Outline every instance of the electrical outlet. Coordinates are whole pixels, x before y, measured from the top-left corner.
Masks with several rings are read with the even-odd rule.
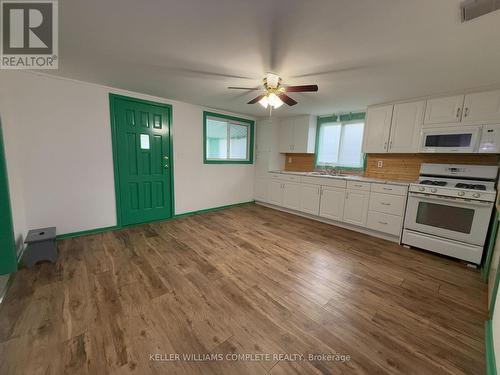
[[[289,157],[288,159],[288,163],[292,163],[292,157]]]
[[[378,168],[382,168],[383,166],[383,160],[378,160],[377,165]]]

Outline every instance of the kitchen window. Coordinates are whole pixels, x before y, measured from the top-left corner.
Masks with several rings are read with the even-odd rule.
[[[253,148],[254,122],[250,120],[231,116],[208,112],[204,112],[203,119],[204,125],[204,164],[253,164]]]
[[[318,122],[317,139],[317,147],[316,168],[362,169],[364,162],[362,148],[364,125],[364,113],[353,114],[340,116],[333,116],[326,118],[319,118]]]

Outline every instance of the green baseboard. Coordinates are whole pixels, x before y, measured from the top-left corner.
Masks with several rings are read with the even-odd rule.
[[[193,211],[188,212],[180,214],[176,214],[171,218],[163,220],[152,221],[155,222],[160,222],[172,220],[189,216],[222,210],[235,207],[251,204],[255,202],[254,200],[250,201],[244,202],[228,205],[215,207],[201,210]],[[123,227],[115,226],[111,226],[109,227],[97,228],[89,230],[77,232],[68,233],[55,236],[58,241],[59,240],[95,234],[121,229]],[[130,226],[141,225],[148,223],[141,223],[139,224],[128,225]]]
[[[485,322],[485,342],[486,364],[486,375],[497,375],[495,353],[493,340],[492,323],[491,319]]]

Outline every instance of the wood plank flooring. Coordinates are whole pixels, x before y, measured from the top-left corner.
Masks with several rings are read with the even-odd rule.
[[[487,290],[478,273],[455,261],[421,251],[405,249],[393,243],[256,205],[250,205],[154,224],[138,226],[112,232],[59,241],[59,262],[55,265],[43,264],[32,270],[22,270],[15,275],[6,299],[0,307],[0,374],[356,374],[484,374],[483,324],[486,318]],[[166,360],[176,354],[223,356],[223,361]],[[291,354],[350,355],[349,362],[316,357],[311,360],[293,360]],[[236,360],[239,353],[258,360]]]

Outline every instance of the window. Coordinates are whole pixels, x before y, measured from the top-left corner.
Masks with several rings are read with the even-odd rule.
[[[234,163],[249,164],[253,163],[253,136],[254,122],[250,120],[208,112],[204,112],[204,164],[217,163]]]
[[[359,169],[363,168],[363,160],[362,147],[364,124],[364,120],[358,120],[342,122],[342,119],[338,120],[334,115],[332,118],[320,118],[318,122],[317,158],[315,167],[322,168],[322,167]],[[358,114],[359,116],[364,118],[364,114]]]

